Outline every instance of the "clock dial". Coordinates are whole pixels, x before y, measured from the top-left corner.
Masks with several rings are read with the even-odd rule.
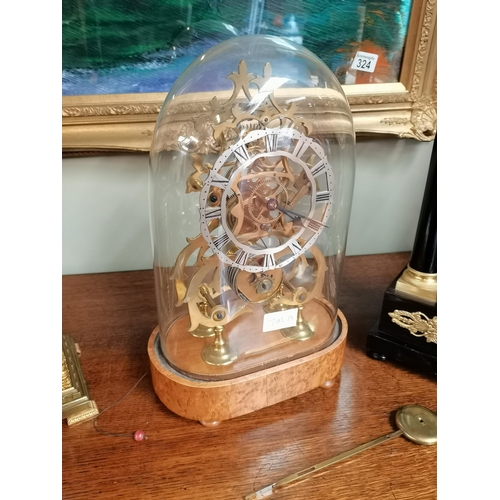
[[[332,209],[333,171],[321,144],[292,128],[253,130],[220,155],[206,177],[200,195],[200,210],[201,232],[208,245],[221,261],[235,269],[255,274],[285,267],[310,248],[327,225]],[[215,229],[208,223],[214,220],[219,221]]]

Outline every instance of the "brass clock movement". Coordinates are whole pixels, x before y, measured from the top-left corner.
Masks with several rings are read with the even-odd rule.
[[[350,109],[341,87],[332,72],[308,50],[287,40],[268,36],[246,36],[223,42],[197,59],[179,78],[164,103],[156,125],[150,156],[150,201],[159,325],[150,337],[149,352],[155,390],[166,406],[180,415],[210,425],[278,402],[315,388],[330,386],[342,363],[347,324],[338,307],[338,288],[344,254],[354,175],[354,133]]]

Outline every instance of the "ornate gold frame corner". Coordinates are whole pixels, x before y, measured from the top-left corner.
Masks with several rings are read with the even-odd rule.
[[[356,85],[347,85],[343,87],[351,107],[357,136],[393,136],[431,142],[435,138],[437,126],[437,0],[414,0],[411,12],[407,39],[403,57],[400,81],[396,83]],[[148,152],[157,117],[165,98],[166,93],[146,93],[142,94],[126,94],[62,97],[62,151],[65,156],[96,153],[125,152]],[[190,103],[197,111],[205,108],[206,102]]]

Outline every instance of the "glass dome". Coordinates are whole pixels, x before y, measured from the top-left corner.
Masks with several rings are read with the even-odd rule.
[[[166,98],[157,121],[150,154],[150,208],[159,328],[158,351],[170,367],[184,376],[205,381],[231,379],[306,356],[333,344],[338,336],[338,294],[346,243],[354,179],[355,139],[351,111],[341,86],[329,68],[316,55],[289,40],[270,36],[253,35],[230,39],[217,45],[195,60],[180,76]]]

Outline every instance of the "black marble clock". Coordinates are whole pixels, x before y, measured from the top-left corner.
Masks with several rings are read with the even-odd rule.
[[[433,377],[437,376],[437,135],[433,147],[427,180],[414,244],[409,263],[395,278],[385,292],[379,320],[368,335],[366,348],[368,355],[375,359],[391,361],[402,364]]]

